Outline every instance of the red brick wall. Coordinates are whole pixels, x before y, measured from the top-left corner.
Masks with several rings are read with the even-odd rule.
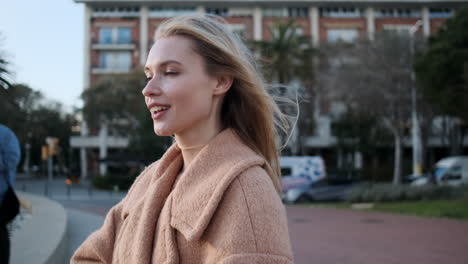
[[[154,35],[159,24],[165,20],[167,19],[163,18],[151,18],[149,19],[148,20],[148,52],[151,47],[153,43],[154,39]]]
[[[91,27],[90,38],[91,44],[90,59],[91,69],[99,67],[99,58],[100,50],[96,50],[92,49],[92,45],[99,43],[99,27],[96,23],[109,23],[109,26],[112,26],[112,23],[126,23],[131,22],[133,25],[130,27],[132,32],[132,40],[134,45],[135,43],[135,48],[132,53],[132,68],[139,65],[140,57],[139,51],[140,35],[140,22],[139,18],[91,18]],[[91,73],[90,80],[90,84],[95,84],[99,78],[99,76]]]
[[[441,26],[445,23],[446,19],[442,18],[435,18],[430,20],[430,29],[431,35],[433,35],[437,34],[438,31]]]
[[[244,24],[246,28],[247,34],[245,37],[248,39],[253,39],[254,35],[253,17],[242,17],[238,16],[240,17],[227,17],[225,18],[228,23],[233,24]]]

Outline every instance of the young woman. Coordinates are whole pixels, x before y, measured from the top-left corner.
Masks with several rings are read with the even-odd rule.
[[[265,85],[249,51],[239,39],[214,17],[197,15],[176,17],[166,21],[158,27],[154,44],[150,51],[144,70],[148,81],[142,92],[154,123],[154,132],[159,136],[174,136],[175,142],[159,160],[147,167],[135,181],[125,198],[110,210],[101,229],[90,235],[72,257],[71,263],[294,263],[288,233],[286,213],[279,196],[281,188],[280,172],[275,140],[277,133],[275,129],[280,123],[273,117],[281,117],[280,111],[265,89]]]

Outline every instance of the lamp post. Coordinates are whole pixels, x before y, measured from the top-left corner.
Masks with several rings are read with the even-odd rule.
[[[421,175],[422,171],[422,155],[421,144],[420,129],[418,120],[417,109],[417,94],[415,82],[415,76],[413,68],[413,65],[411,65],[411,73],[412,105],[411,103],[412,111],[412,127],[411,134],[412,138],[413,170],[413,175]],[[422,20],[418,20],[409,30],[410,36],[410,56],[412,60],[414,57],[414,35],[418,28],[423,25]]]

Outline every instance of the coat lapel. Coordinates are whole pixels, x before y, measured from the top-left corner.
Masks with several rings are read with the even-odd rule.
[[[150,179],[147,191],[143,194],[144,198],[131,209],[130,215],[127,219],[128,223],[126,223],[128,228],[125,235],[127,241],[121,245],[126,248],[116,252],[126,255],[119,256],[118,259],[125,260],[121,263],[144,263],[152,258],[153,248],[155,236],[153,234],[157,234],[156,225],[160,216],[161,212],[170,193],[175,179],[182,165],[183,161],[182,156],[178,148],[172,145],[159,161],[159,164],[147,172]]]
[[[264,159],[244,144],[233,129],[225,129],[213,139],[198,154],[186,170],[181,176],[171,196],[172,202],[172,210],[171,225],[182,233],[187,241],[192,241],[197,240],[202,236],[217,208],[219,203],[223,197],[224,193],[234,179],[241,173],[251,167],[258,166],[263,166],[265,163]]]

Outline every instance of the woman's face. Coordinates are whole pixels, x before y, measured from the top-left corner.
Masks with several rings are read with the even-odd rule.
[[[146,104],[151,113],[153,121],[154,132],[159,136],[180,135],[187,131],[192,131],[203,127],[213,120],[213,102],[215,94],[214,92],[219,83],[217,79],[208,75],[205,71],[204,62],[202,57],[195,53],[192,47],[192,40],[181,36],[172,36],[158,39],[150,50],[145,67],[145,71],[148,81],[142,92],[145,97]]]

